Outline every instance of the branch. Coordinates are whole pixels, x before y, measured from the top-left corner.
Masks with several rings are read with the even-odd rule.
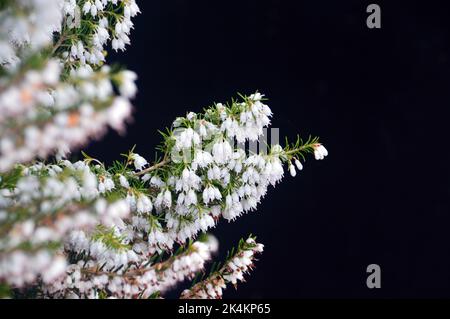
[[[160,168],[164,166],[169,163],[170,163],[170,159],[166,158],[161,161],[162,162],[156,163],[156,164],[141,171],[135,173],[135,175],[139,176],[144,175],[150,172]]]

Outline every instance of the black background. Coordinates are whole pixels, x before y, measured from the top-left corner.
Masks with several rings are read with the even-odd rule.
[[[267,246],[248,282],[227,290],[224,297],[267,297],[312,298],[333,297],[450,297],[450,180],[448,142],[448,109],[450,105],[450,22],[447,1],[377,1],[382,11],[382,29],[372,31],[366,27],[367,1],[321,1],[229,0],[225,1],[197,0],[153,0],[138,2],[143,13],[136,18],[131,47],[124,53],[111,55],[108,61],[122,63],[139,74],[139,93],[135,102],[134,123],[129,124],[126,137],[111,132],[101,141],[91,144],[87,152],[109,163],[137,143],[137,153],[151,158],[160,139],[156,131],[170,125],[174,118],[189,111],[199,111],[212,102],[225,102],[238,92],[249,94],[257,90],[265,94],[274,113],[273,127],[280,127],[280,134],[293,138],[298,132],[303,136],[318,135],[329,151],[329,157],[323,161],[308,160],[304,170],[294,178],[287,175],[283,182],[269,193],[257,210],[229,224],[222,220],[214,232],[220,237],[222,255],[241,237],[253,232]],[[366,266],[373,262],[382,267],[382,288],[371,290],[366,287]]]

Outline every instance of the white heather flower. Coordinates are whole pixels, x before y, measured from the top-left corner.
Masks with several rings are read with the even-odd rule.
[[[85,15],[90,12],[91,8],[90,10],[92,3],[91,5],[90,1],[86,1],[83,6],[82,10]]]
[[[215,223],[213,217],[209,216],[211,215],[205,215],[199,219],[196,220],[195,224],[198,230],[199,229],[200,229],[205,232],[206,231],[210,228],[215,226]]]
[[[316,160],[323,160],[328,154],[328,152],[325,147],[321,144],[316,144],[314,147],[314,155]]]
[[[199,145],[201,141],[200,136],[200,135],[191,128],[187,128],[180,131],[176,131],[176,149],[181,150],[189,148],[193,147],[191,146]]]
[[[120,82],[119,89],[122,96],[124,96],[128,98],[132,98],[136,95],[137,89],[135,82],[137,78],[137,77],[136,73],[128,70],[124,71],[123,71],[119,74]]]
[[[263,252],[264,248],[264,245],[260,243],[258,243],[256,247],[254,249],[255,251],[260,253]]]
[[[198,131],[199,129],[199,133],[201,137],[206,137],[208,133],[207,132],[206,126],[202,123],[199,126]]]
[[[136,205],[136,209],[138,213],[147,213],[152,211],[153,207],[151,200],[146,196],[142,194],[140,194],[137,200]]]
[[[167,190],[164,192],[163,205],[169,208],[171,207],[172,200],[172,196],[170,191],[168,190]]]
[[[115,26],[115,31],[118,35],[119,34],[122,32],[122,26],[121,22],[117,22]]]
[[[119,177],[119,181],[121,186],[127,189],[130,187],[129,183],[125,176],[121,175]]]
[[[98,185],[99,191],[100,193],[104,193],[113,190],[115,186],[113,180],[109,178],[103,178],[103,179]]]
[[[216,200],[215,199],[221,200],[222,196],[220,192],[219,189],[213,186],[209,186],[205,188],[203,192],[203,200],[206,206],[209,202]]]
[[[196,175],[194,171],[187,168],[185,168],[182,173],[182,174],[181,178],[177,180],[176,185],[176,191],[187,191],[192,188],[198,190],[200,187],[201,179],[200,177]]]
[[[124,49],[125,45],[120,39],[114,38],[112,41],[112,47],[115,51],[122,50]]]
[[[159,188],[160,188],[166,184],[157,176],[152,176],[150,180],[150,184]]]
[[[121,97],[118,97],[114,99],[113,103],[110,108],[106,111],[106,115],[107,123],[114,129],[120,132],[124,131],[124,122],[130,117],[131,113],[131,106],[130,102],[126,99]]]
[[[219,164],[224,164],[228,162],[232,157],[233,155],[233,151],[230,144],[227,140],[223,140],[214,144],[212,152],[213,156],[215,162]]]
[[[91,5],[90,12],[90,14],[94,17],[97,15],[98,11],[97,7],[95,5]]]
[[[197,197],[196,193],[192,188],[187,194],[185,201],[185,204],[188,206],[192,204],[192,205],[196,205],[197,203]]]
[[[260,94],[262,93],[257,92],[255,93],[250,95],[249,98],[249,99],[254,101],[257,102],[255,101],[260,101],[263,97],[265,95]]]
[[[292,177],[295,177],[296,175],[296,170],[294,166],[295,165],[290,164],[289,166],[289,170]]]
[[[140,14],[140,10],[135,1],[136,0],[133,0],[129,2],[129,4],[130,16],[133,17],[137,15],[139,12]]]
[[[220,168],[216,165],[215,165],[208,169],[207,175],[208,179],[212,181],[213,180],[220,180],[221,176],[221,172]]]
[[[134,161],[134,163],[135,169],[139,171],[143,169],[143,167],[147,165],[149,163],[143,157],[138,154],[134,154],[133,153],[132,158]]]
[[[62,256],[59,256],[55,258],[54,259],[49,266],[45,271],[43,274],[42,278],[45,283],[50,283],[55,280],[60,276],[63,275],[66,269],[66,258]]]
[[[301,162],[297,159],[295,159],[295,164],[297,168],[299,171],[302,170],[303,170],[303,166]]]
[[[99,0],[95,0],[95,6],[96,6],[98,10],[103,10],[104,7],[102,2]]]
[[[43,83],[50,85],[55,85],[58,83],[60,76],[61,70],[61,66],[57,60],[50,60],[47,64],[42,73],[41,75]]]
[[[284,174],[284,170],[281,162],[279,158],[275,157],[266,163],[263,173],[267,178],[269,183],[274,186],[283,176]]]
[[[193,163],[192,162],[192,167],[195,169],[197,166],[201,168],[205,168],[206,167],[213,162],[213,158],[211,154],[208,152],[200,150],[199,150],[197,151],[196,151]]]

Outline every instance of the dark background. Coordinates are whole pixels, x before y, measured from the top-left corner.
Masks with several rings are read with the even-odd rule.
[[[450,297],[450,179],[448,143],[448,119],[450,103],[450,24],[447,1],[376,1],[382,9],[382,29],[370,30],[366,25],[368,1],[301,1],[249,0],[231,1],[153,0],[138,2],[143,13],[135,19],[136,26],[132,36],[132,44],[124,54],[112,54],[108,60],[122,63],[139,74],[139,94],[135,102],[135,119],[124,138],[112,133],[87,150],[106,162],[119,158],[119,154],[137,144],[137,152],[151,159],[159,139],[156,131],[170,125],[174,118],[189,111],[199,111],[212,102],[225,102],[238,92],[249,94],[257,90],[267,95],[274,114],[273,127],[280,127],[280,134],[293,138],[297,135],[319,135],[331,154],[325,161],[308,160],[304,170],[294,178],[287,175],[282,184],[271,190],[257,211],[244,216],[233,223],[221,222],[215,230],[220,239],[222,255],[243,236],[253,232],[267,247],[247,283],[240,284],[237,291],[230,287],[224,297],[287,297],[291,298],[352,297]],[[371,290],[366,287],[366,266],[373,262],[382,267],[382,288]]]

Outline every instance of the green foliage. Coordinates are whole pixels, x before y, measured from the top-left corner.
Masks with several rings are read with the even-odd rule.
[[[299,135],[294,143],[289,143],[287,136],[285,142],[286,145],[282,154],[281,157],[284,161],[289,161],[293,158],[297,158],[301,157],[305,162],[306,158],[305,155],[309,153],[314,153],[315,146],[319,143],[319,138],[315,137],[309,136],[305,142]]]
[[[160,293],[161,292],[157,291],[155,292],[148,297],[148,299],[159,299],[160,297]]]
[[[12,292],[10,287],[6,284],[4,283],[0,283],[0,298],[7,298],[11,297]]]
[[[0,0],[0,10],[3,10],[10,4],[11,0]]]
[[[98,225],[100,226],[97,226],[96,230],[92,236],[92,240],[101,242],[106,245],[105,246],[109,248],[117,251],[130,249],[129,245],[123,243],[124,239],[123,237],[119,236],[117,236],[113,228],[108,228],[102,225]]]
[[[15,168],[8,172],[1,174],[0,175],[0,188],[3,189],[14,189],[18,181],[22,176],[23,168],[21,165],[17,165]]]

